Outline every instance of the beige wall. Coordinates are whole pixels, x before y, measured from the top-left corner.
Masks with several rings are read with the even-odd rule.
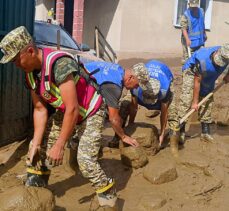
[[[207,45],[217,45],[229,42],[229,0],[214,0],[213,2],[212,17],[212,21],[211,28],[210,32],[207,33],[209,38],[207,42]]]
[[[175,0],[96,0],[85,0],[84,34],[83,41],[93,47],[93,41],[94,35],[93,33],[95,24],[99,27],[108,41],[117,53],[144,53],[149,52],[154,54],[167,55],[181,55],[180,34],[180,29],[176,29],[173,25],[174,10],[175,4]],[[226,24],[225,21],[229,22],[229,0],[216,0],[213,2],[211,31],[207,33],[208,37],[207,46],[212,45],[221,44],[225,42],[229,42],[228,35],[229,37],[229,25]]]
[[[49,9],[50,11],[50,9],[55,7],[55,1],[53,0],[36,0],[36,7],[35,16],[35,20],[41,20],[46,21],[47,19],[47,15]]]

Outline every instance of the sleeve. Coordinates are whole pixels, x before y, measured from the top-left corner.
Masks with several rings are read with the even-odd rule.
[[[224,69],[225,74],[229,74],[229,64],[228,64],[225,69],[225,71]]]
[[[166,95],[164,99],[161,100],[162,103],[167,103],[171,101],[172,97],[172,93],[170,89],[171,88],[169,88]]]
[[[119,100],[121,96],[122,92],[122,90],[118,85],[114,84],[106,83],[108,84],[105,84],[101,85],[100,90],[102,96],[103,96],[108,107],[116,108],[119,109]]]
[[[54,69],[53,72],[55,81],[57,85],[59,85],[66,79],[68,75],[72,74],[73,72],[77,72],[78,68],[78,67],[75,60],[71,58],[67,57],[62,57],[58,59],[54,65]]]
[[[189,69],[191,69],[193,72],[193,70],[195,67],[198,60],[196,58],[196,53],[198,52],[194,52],[192,55],[186,62],[183,66],[182,69],[183,71]]]
[[[182,30],[185,29],[187,30],[188,28],[188,20],[186,16],[184,15],[181,16],[180,25]]]

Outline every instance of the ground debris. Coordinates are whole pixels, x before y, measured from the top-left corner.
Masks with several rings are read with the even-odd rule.
[[[205,188],[204,189],[204,190],[200,192],[193,195],[194,196],[205,196],[210,193],[211,194],[217,190],[218,190],[223,187],[223,185],[222,181],[220,181],[216,184],[214,184],[209,187]]]

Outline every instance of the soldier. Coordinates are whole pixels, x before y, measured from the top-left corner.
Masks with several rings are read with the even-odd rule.
[[[199,8],[199,0],[189,0],[189,7],[184,13],[181,18],[180,24],[181,26],[182,33],[181,40],[183,51],[183,55],[182,64],[184,64],[187,59],[188,59],[190,55],[188,55],[188,48],[190,48],[191,52],[192,53],[199,49],[200,47],[204,46],[204,44],[207,39],[206,33],[205,31],[204,16],[204,12],[202,8]]]
[[[121,96],[123,87],[125,87],[127,90],[135,88],[139,86],[146,86],[148,78],[147,72],[142,71],[142,72],[138,71],[135,67],[131,69],[124,70],[120,65],[112,63],[106,62],[93,62],[85,64],[85,68],[92,73],[100,87],[100,91],[102,95],[105,99],[105,101],[108,107],[109,119],[115,132],[123,142],[124,142],[135,147],[139,145],[137,141],[131,137],[125,134],[122,125],[122,120],[119,114],[119,100]],[[110,141],[109,146],[112,147],[119,145]],[[94,73],[92,72],[97,69],[99,70]]]
[[[34,43],[31,36],[28,32],[25,27],[21,26],[13,30],[4,37],[0,44],[0,48],[4,55],[0,62],[1,64],[12,62],[26,73],[26,83],[30,90],[34,107],[34,133],[28,154],[27,167],[27,179],[25,184],[28,186],[35,186],[42,187],[47,185],[50,172],[47,165],[57,166],[62,164],[65,145],[72,134],[78,129],[79,144],[77,158],[80,170],[85,178],[88,178],[92,184],[97,194],[98,199],[101,206],[113,207],[115,205],[117,198],[113,179],[108,178],[98,162],[98,156],[104,119],[104,104],[101,95],[97,93],[95,86],[91,85],[81,74],[81,70],[72,55],[62,51],[57,51],[47,48],[39,49]],[[59,110],[48,119],[47,104]]]
[[[132,97],[132,102],[125,100],[129,97],[125,97],[122,101],[119,113],[124,121],[123,128],[129,114],[129,124],[133,124],[138,108],[138,104],[142,105],[149,109],[155,110],[161,110],[161,125],[160,144],[163,142],[167,120],[169,103],[172,107],[176,106],[172,102],[173,96],[173,84],[172,86],[173,77],[172,73],[166,65],[158,61],[153,61],[148,62],[145,66],[143,63],[141,63],[135,65],[131,68],[134,74],[138,76],[138,78],[141,82],[137,88],[137,86],[131,89]],[[112,69],[112,65],[105,65],[104,63],[102,63],[96,67],[98,67],[103,64],[103,73],[102,77],[100,76],[93,75],[96,77],[97,81],[101,81],[103,77],[107,80],[103,80],[105,85],[109,81],[117,84],[117,79],[121,76],[117,73],[118,68],[122,72],[119,65],[115,65]],[[119,139],[117,133],[111,143],[113,147],[118,147]],[[177,146],[171,143],[171,148],[173,154],[177,150]],[[86,66],[89,70],[95,69],[95,66],[91,64],[86,64]],[[170,113],[171,119],[173,119],[178,115]],[[174,122],[170,121],[170,127],[173,128],[173,123]],[[124,84],[125,87],[130,88],[125,83]],[[111,74],[110,74],[109,70],[112,70]],[[120,93],[118,96],[121,96],[121,91]],[[104,68],[104,66],[108,67],[106,68],[108,69]],[[108,81],[108,76],[110,77]],[[94,68],[90,67],[94,66]],[[120,126],[121,129],[121,123]]]
[[[121,108],[121,117],[126,120],[129,114],[129,121],[128,125],[133,124],[138,110],[138,105],[141,105],[150,110],[161,110],[160,123],[161,121],[161,129],[159,139],[160,147],[162,143],[164,138],[166,125],[167,121],[169,104],[172,100],[173,94],[173,88],[172,86],[173,76],[170,70],[166,65],[159,61],[152,60],[145,64],[141,63],[134,65],[133,69],[136,72],[144,72],[144,71],[148,74],[148,78],[149,82],[146,86],[142,87],[143,86],[131,90],[131,99],[128,103],[129,100],[123,101]],[[122,108],[122,107],[126,107],[126,109]]]
[[[202,48],[194,53],[187,61],[182,68],[183,72],[183,79],[182,92],[180,96],[180,103],[178,111],[179,119],[183,117],[191,107],[198,111],[199,117],[202,127],[201,140],[211,142],[214,140],[210,133],[210,123],[212,122],[211,113],[213,102],[213,97],[209,98],[206,103],[198,108],[198,102],[203,98],[213,91],[215,86],[215,82],[220,75],[228,70],[229,54],[229,44],[227,43],[222,46],[218,46],[206,48]],[[183,124],[180,131],[181,143],[183,144],[185,140],[185,124]],[[225,83],[229,81],[229,74],[228,72],[224,78]],[[177,123],[177,127],[179,127],[179,123]]]

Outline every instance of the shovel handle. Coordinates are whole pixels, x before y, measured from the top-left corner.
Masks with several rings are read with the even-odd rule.
[[[191,50],[189,46],[187,47],[188,51],[188,56],[190,59],[191,55]]]
[[[200,106],[206,102],[211,96],[213,96],[214,93],[222,87],[225,83],[223,80],[215,89],[201,100],[198,104],[198,106]],[[195,109],[191,109],[180,121],[180,126],[185,120],[186,122],[186,119],[190,117],[191,114],[195,112]]]

